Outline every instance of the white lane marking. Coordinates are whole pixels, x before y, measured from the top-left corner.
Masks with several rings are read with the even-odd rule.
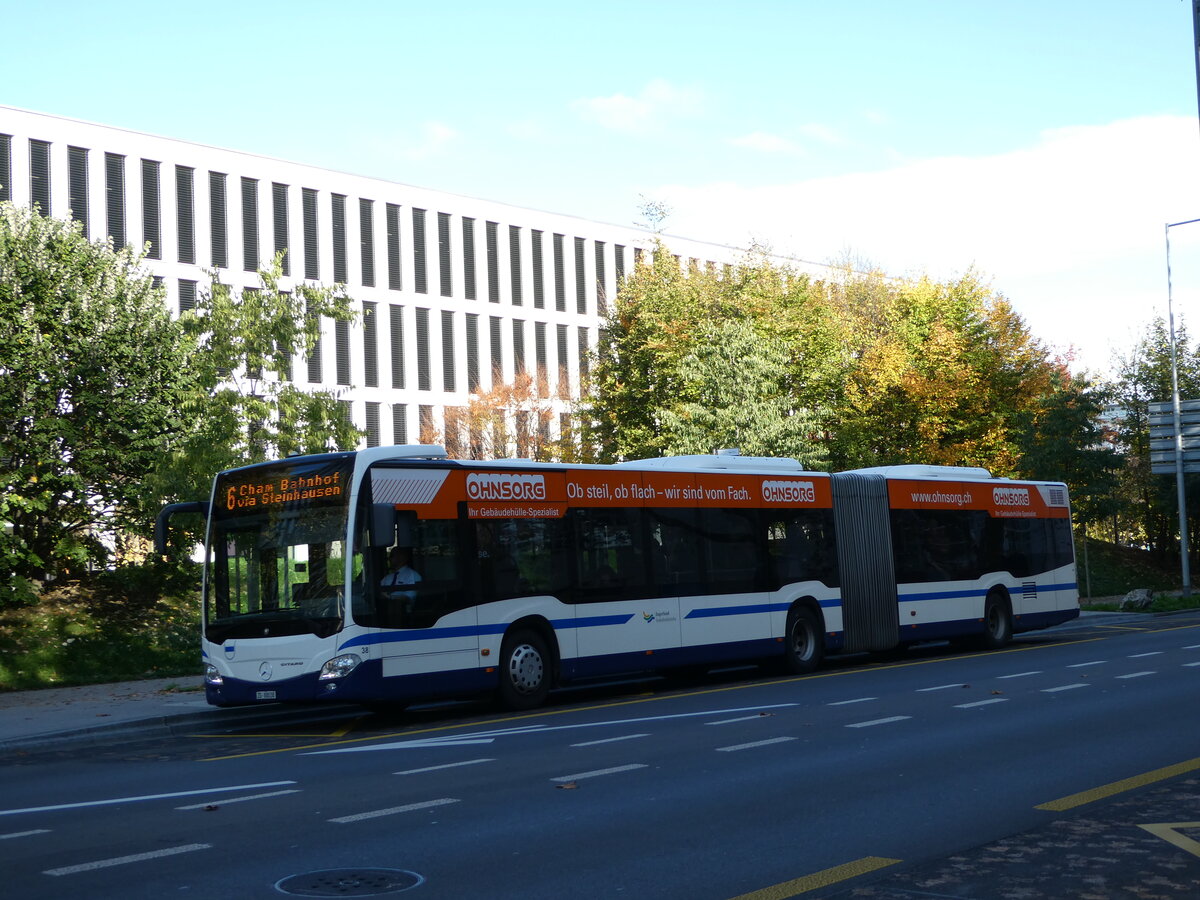
[[[985,700],[961,704],[957,704],[955,708],[965,709],[984,706],[992,704],[1007,702],[1008,698],[994,698]]]
[[[5,834],[0,834],[0,840],[12,839],[19,838],[41,834],[50,833],[50,829],[34,829],[25,831]]]
[[[43,874],[54,876],[72,875],[104,868],[138,862],[170,856],[211,848],[211,844],[199,843],[179,846],[171,848],[96,861],[77,865],[45,870]]]
[[[763,718],[761,715],[753,715],[749,716],[744,716],[703,723],[707,726],[721,725],[753,720]]]
[[[1042,689],[1042,692],[1051,693],[1075,689],[1087,687],[1087,684],[1077,683],[1073,684],[1056,687],[1046,689]]]
[[[1198,645],[1189,645],[1182,648],[1183,649],[1188,649],[1186,650],[1195,649],[1200,649],[1200,644],[1196,644]]]
[[[1129,679],[1141,677],[1156,674],[1154,671],[1142,671],[1140,672],[1132,673],[1119,676],[1115,676],[1118,680]]]
[[[717,752],[732,752],[792,741],[797,738],[784,736],[770,739],[724,747],[716,748]]]
[[[1127,658],[1132,659],[1142,658],[1151,656],[1160,655],[1164,652],[1162,651],[1152,651],[1128,656]]]
[[[494,758],[481,758],[470,760],[457,762],[394,772],[395,775],[401,775],[420,774],[439,770],[479,764],[494,761]]]
[[[223,798],[216,800],[195,804],[176,807],[176,810],[186,811],[188,810],[203,809],[211,805],[226,805],[234,803],[256,800],[291,794],[300,792],[298,788],[232,798]]]
[[[854,699],[827,703],[828,706],[837,706],[848,705],[877,700],[879,698],[873,697],[863,697]]]
[[[998,676],[996,677],[999,679],[1011,679],[1036,675],[1042,674],[1042,671],[1029,671],[1027,672]]]
[[[1076,664],[1069,665],[1065,668],[1079,668],[1105,664],[1108,662],[1100,659],[1099,661],[1092,661]]]
[[[170,798],[283,786],[298,783],[292,780],[265,783],[250,784],[157,794],[44,806],[18,809],[0,810],[0,816],[92,807]]]
[[[967,686],[965,683],[955,683],[953,684],[949,684],[919,689],[915,692],[928,692],[939,691],[954,688],[963,688]]]
[[[1195,667],[1200,666],[1200,662],[1191,662],[1193,663],[1188,663],[1182,665],[1185,667]]]
[[[891,723],[911,719],[911,716],[895,716],[851,724],[844,727],[855,728],[862,728]]]
[[[549,779],[553,782],[565,783],[612,774],[635,770],[648,767],[646,764],[631,764],[620,766],[563,776],[561,776]]]
[[[635,739],[650,736],[646,733],[640,733],[590,741],[571,744],[572,747],[583,747]]]
[[[535,725],[443,737],[391,742],[384,744],[351,747],[322,751],[311,751],[301,755],[320,755],[410,748],[415,747],[451,746],[470,743],[489,743],[498,737],[580,729],[626,725],[728,714],[757,712],[799,706],[798,702],[759,706],[723,709],[616,720],[570,724],[555,726]]]
[[[458,799],[448,798],[442,798],[436,800],[420,802],[397,807],[371,811],[353,815],[329,819],[328,822],[343,824],[407,812],[439,807],[460,802]]]

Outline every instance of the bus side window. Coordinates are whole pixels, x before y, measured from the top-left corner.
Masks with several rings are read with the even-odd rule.
[[[575,546],[577,582],[575,595],[578,602],[597,602],[638,598],[644,594],[646,571],[643,549],[642,511],[638,509],[577,508],[570,513],[576,540]]]

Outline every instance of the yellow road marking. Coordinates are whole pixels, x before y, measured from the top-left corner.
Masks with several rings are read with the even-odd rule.
[[[778,679],[760,679],[745,683],[667,695],[652,695],[585,707],[590,710],[607,709],[750,689],[761,686],[767,686],[917,666],[938,664],[981,656],[1017,653],[1107,640],[1101,636],[1076,640],[1008,648],[1004,650],[969,654],[959,653],[937,658],[884,665],[859,665],[844,669]],[[312,750],[363,742],[389,740],[425,734],[505,724],[512,722],[556,716],[579,711],[582,707],[573,707],[545,710],[484,721],[474,720],[451,725],[442,725],[414,730],[408,730],[294,747],[268,749],[201,759],[200,761],[221,761],[265,755]],[[224,733],[221,737],[236,737]]]
[[[1200,769],[1200,757],[1162,768],[1068,796],[1036,806],[1036,809],[1059,812],[1069,810],[1099,800]]]
[[[1179,833],[1177,829],[1195,829],[1200,828],[1200,822],[1192,822],[1190,823],[1170,823],[1139,825],[1139,827],[1156,836],[1195,856],[1200,857],[1200,843]]]
[[[785,900],[810,891],[831,886],[845,880],[869,873],[902,862],[897,859],[877,857],[866,857],[861,859],[733,898],[733,900]]]

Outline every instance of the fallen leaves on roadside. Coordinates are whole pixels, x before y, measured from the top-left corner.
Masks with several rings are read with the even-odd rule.
[[[578,784],[573,781],[564,783],[556,784],[556,789],[565,789],[563,790],[578,789]]]

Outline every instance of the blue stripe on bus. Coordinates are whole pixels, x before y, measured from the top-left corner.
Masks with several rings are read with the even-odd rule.
[[[399,631],[361,635],[348,641],[339,648],[338,653],[355,646],[379,645],[387,643],[432,640],[443,638],[474,637],[504,633],[510,625],[502,623],[489,625],[450,627]],[[617,614],[619,615],[597,616],[553,620],[551,624],[557,630],[626,624],[633,618],[633,614]]]
[[[776,612],[785,612],[791,608],[791,603],[771,603],[767,604],[750,604],[746,605],[693,609],[684,616],[685,619],[692,619],[727,616]],[[836,597],[818,602],[822,608],[839,608],[842,604],[841,598]]]
[[[985,597],[990,589],[982,588],[967,590],[900,594],[898,598],[900,602],[913,602],[929,600],[954,599],[973,597]],[[1037,593],[1060,590],[1072,590],[1077,589],[1077,582],[1046,585],[1031,585]],[[1004,585],[1012,594],[1020,594],[1027,590],[1027,585]]]

